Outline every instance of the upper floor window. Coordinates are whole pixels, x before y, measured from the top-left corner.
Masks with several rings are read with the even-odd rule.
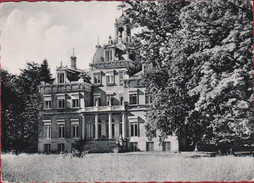
[[[137,96],[136,92],[135,94],[130,94],[129,96],[129,100],[130,104],[138,104]]]
[[[79,106],[79,99],[72,99],[72,108],[78,108]]]
[[[64,109],[65,107],[65,100],[63,99],[58,99],[58,108],[60,109]]]
[[[105,60],[108,61],[112,61],[112,50],[106,50],[105,53]]]
[[[107,85],[114,84],[114,72],[113,71],[111,72],[107,72],[106,75],[106,81]]]
[[[101,84],[101,73],[94,73],[94,84]]]
[[[72,133],[72,138],[78,138],[79,136],[79,119],[71,119],[72,123],[71,121],[72,131],[71,129]]]
[[[44,108],[47,109],[51,109],[52,107],[52,100],[51,95],[44,95]]]
[[[122,84],[123,84],[124,71],[123,73],[123,71],[119,71],[119,83]]]
[[[59,83],[64,83],[64,73],[59,73],[58,76]]]
[[[45,109],[51,109],[52,107],[52,101],[45,101]]]
[[[149,104],[152,103],[152,97],[147,93],[145,93],[145,104]]]
[[[138,124],[136,121],[135,123],[131,123],[131,136],[138,136]]]

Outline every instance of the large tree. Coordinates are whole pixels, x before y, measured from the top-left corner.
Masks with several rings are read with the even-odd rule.
[[[41,65],[33,62],[28,62],[25,69],[21,69],[20,75],[14,75],[7,73],[9,72],[1,69],[1,80],[2,78],[1,87],[2,91],[1,95],[2,107],[2,149],[5,150],[15,149],[18,150],[26,150],[31,146],[36,147],[37,143],[37,133],[38,115],[38,111],[40,104],[40,99],[39,95],[38,86],[43,79],[44,82],[46,77],[51,81],[51,74],[48,72],[45,73],[45,68],[48,68],[48,64],[44,61]]]
[[[153,103],[148,114],[147,133],[148,137],[152,138],[158,135],[162,137],[174,133],[179,135],[185,131],[185,135],[190,141],[197,142],[211,143],[219,146],[225,142],[229,142],[248,139],[253,136],[253,121],[249,112],[252,107],[252,56],[252,7],[249,1],[202,1],[187,3],[183,1],[172,1],[164,2],[159,1],[157,2],[129,2],[130,8],[126,11],[132,20],[133,25],[143,27],[142,32],[136,35],[135,44],[137,48],[140,48],[139,57],[144,63],[148,63],[153,66],[149,71],[144,74],[143,80],[149,92],[153,98]]]

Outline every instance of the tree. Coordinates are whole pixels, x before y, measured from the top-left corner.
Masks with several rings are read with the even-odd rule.
[[[33,62],[27,63],[26,68],[22,69],[19,75],[13,75],[4,70],[1,71],[2,84],[2,115],[3,113],[2,122],[2,140],[3,150],[9,150],[13,149],[20,150],[26,150],[31,146],[36,147],[37,145],[38,115],[38,110],[41,104],[41,101],[38,89],[38,85],[40,84],[42,76],[43,74],[43,79],[47,78],[51,78],[51,74],[47,72],[44,72],[45,68],[48,68],[47,62],[45,61],[40,65]]]
[[[43,81],[47,83],[52,83],[53,79],[52,80],[52,75],[50,71],[50,69],[48,65],[48,61],[45,59],[44,59],[41,65],[41,72],[40,70],[41,74],[41,81]]]
[[[134,26],[140,26],[144,29],[137,35],[135,40],[139,40],[135,43],[142,50],[138,52],[143,63],[148,63],[153,66],[149,71],[145,73],[143,79],[148,91],[153,98],[153,103],[148,113],[147,134],[151,139],[157,135],[164,137],[175,132],[179,137],[185,128],[185,135],[188,139],[194,143],[205,143],[214,144],[219,147],[221,144],[239,140],[250,139],[254,121],[247,117],[252,106],[253,99],[252,80],[252,7],[249,1],[200,1],[188,3],[177,1],[162,2],[129,2],[130,8],[125,11],[131,18]]]

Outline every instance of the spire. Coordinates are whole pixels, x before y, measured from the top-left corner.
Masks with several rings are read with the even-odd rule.
[[[74,51],[74,46],[73,49],[73,58],[75,56]]]
[[[73,56],[71,56],[71,68],[75,70],[76,70],[77,66],[76,68],[76,61],[77,57],[75,55],[74,51],[75,51],[73,46]]]
[[[95,46],[97,49],[101,47],[99,44],[99,35],[98,38],[98,44]]]

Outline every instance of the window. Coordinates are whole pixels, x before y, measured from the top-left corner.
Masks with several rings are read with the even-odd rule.
[[[52,102],[50,101],[45,101],[45,109],[51,109],[52,107]]]
[[[101,74],[99,73],[94,73],[94,84],[101,84]]]
[[[124,100],[123,97],[120,97],[120,105],[123,105],[124,104]]]
[[[133,104],[138,104],[137,99],[137,94],[130,94],[129,97],[130,102],[131,106]]]
[[[138,124],[136,121],[135,123],[131,123],[131,136],[138,136]]]
[[[64,109],[65,107],[65,100],[63,99],[58,99],[58,108],[60,109]]]
[[[59,126],[58,124],[58,137],[61,138],[65,138],[65,134],[63,133],[65,133],[64,128],[65,130],[65,125],[64,124],[60,124]]]
[[[163,145],[163,151],[171,151],[171,143],[169,142],[164,142]]]
[[[79,99],[72,99],[72,108],[78,108],[79,106]]]
[[[98,106],[100,106],[100,98],[94,98],[94,105],[95,107],[97,102]]]
[[[50,152],[51,150],[51,145],[49,144],[44,144],[44,152]]]
[[[131,142],[130,145],[130,150],[133,151],[138,151],[138,142]]]
[[[59,83],[64,83],[64,73],[59,73],[58,76]]]
[[[57,148],[59,152],[63,152],[65,150],[64,146],[65,148],[65,144],[63,143],[59,144],[57,144]]]
[[[152,103],[152,97],[148,95],[150,94],[146,93],[145,94],[145,104],[149,104]]]
[[[119,134],[122,134],[122,119],[121,122],[119,124]]]
[[[79,125],[77,124],[73,125],[72,126],[72,137],[74,138],[78,138],[79,136],[79,132],[78,134],[79,129]]]
[[[108,61],[112,61],[112,50],[106,50],[105,53],[105,60]]]
[[[113,138],[115,134],[115,126],[113,122],[112,123],[112,134]]]
[[[124,73],[120,71],[119,74],[119,83],[122,84],[123,84],[123,77]]]
[[[44,133],[45,139],[50,139],[51,137],[51,125],[45,125],[45,129]]]
[[[146,151],[153,151],[154,149],[154,142],[146,142]]]
[[[106,80],[107,84],[113,84],[114,82],[114,75],[108,75],[107,77],[106,75]]]
[[[114,104],[114,97],[110,96],[112,95],[107,95],[107,105],[110,106]]]

